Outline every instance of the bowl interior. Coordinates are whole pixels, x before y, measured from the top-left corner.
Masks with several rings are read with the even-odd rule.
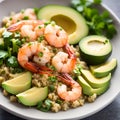
[[[87,104],[87,103],[83,106],[78,108],[60,112],[56,113],[47,113],[39,111],[33,108],[31,108],[25,107],[19,104],[14,103],[10,103],[8,99],[2,95],[2,90],[0,90],[0,106],[4,109],[20,117],[22,117],[28,119],[50,119],[67,119],[84,118],[95,113],[103,108],[113,101],[120,91],[119,77],[120,69],[119,65],[120,61],[120,56],[118,52],[119,51],[120,51],[120,29],[120,23],[116,16],[109,10],[110,14],[111,12],[111,16],[114,20],[114,21],[117,31],[117,35],[111,40],[113,47],[113,51],[111,56],[110,59],[113,58],[117,58],[118,62],[118,64],[117,68],[115,72],[112,76],[111,83],[111,85],[108,91],[104,94],[98,97],[96,101],[93,103]],[[51,4],[55,4],[68,5],[69,7],[70,3],[70,0],[30,0],[6,0],[1,3],[0,4],[0,22],[1,22],[3,17],[9,15],[9,14],[11,11],[15,11],[16,12],[22,10],[20,9],[40,7],[44,5]],[[106,9],[108,8],[101,6],[99,9],[101,10]]]

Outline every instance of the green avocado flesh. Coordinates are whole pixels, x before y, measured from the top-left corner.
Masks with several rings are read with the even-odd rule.
[[[81,55],[80,53],[82,59],[88,63],[86,64],[93,65],[97,65],[102,63],[106,61],[111,54],[112,52],[112,46],[110,42],[106,37],[95,35],[90,35],[92,36],[88,36],[82,39],[81,40],[79,43],[80,51]]]
[[[38,13],[38,18],[44,20],[51,21],[55,21],[57,25],[61,26],[68,34],[68,39],[70,44],[75,44],[79,42],[81,38],[82,38],[88,34],[88,27],[85,20],[82,16],[82,15],[78,13],[78,12],[73,9],[69,7],[58,5],[49,5],[45,6],[41,8],[40,9]]]
[[[37,105],[39,101],[42,101],[47,97],[48,93],[48,87],[38,88],[39,87],[34,87],[24,92],[17,95],[16,95],[20,103],[24,104],[26,106],[33,106]]]
[[[100,65],[94,66],[90,66],[90,68],[95,77],[105,77],[106,76],[113,71],[114,71],[115,67],[116,69],[117,63],[117,61],[114,57],[113,59],[104,63]]]
[[[108,84],[106,84],[101,87],[97,88],[93,88],[82,76],[78,76],[78,82],[81,86],[83,90],[83,93],[90,96],[94,94],[100,95],[104,93],[109,87],[110,83],[110,81],[106,83]]]
[[[2,86],[8,93],[15,94],[15,95],[24,91],[30,88],[31,86],[31,84],[32,76],[30,72],[26,72],[22,74],[21,74],[14,78],[6,81],[2,83]]]
[[[109,80],[110,82],[111,77],[111,73],[110,73],[106,76],[101,78],[97,78],[88,70],[84,70],[82,69],[81,71],[82,75],[91,86],[91,87],[96,88],[102,87],[103,86],[107,84],[108,84]]]

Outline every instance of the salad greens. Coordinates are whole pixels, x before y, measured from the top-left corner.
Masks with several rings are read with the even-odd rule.
[[[109,38],[111,39],[116,34],[116,30],[113,24],[113,20],[110,17],[109,13],[107,11],[103,11],[101,14],[97,8],[99,5],[100,4],[102,3],[102,0],[91,0],[93,1],[85,0],[72,0],[72,7],[77,10],[77,11],[83,15],[87,22],[87,24],[89,28],[89,34],[104,35]]]
[[[17,33],[8,32],[6,29],[2,34],[2,38],[0,40],[0,65],[3,65],[1,64],[6,63],[7,66],[15,69],[12,70],[13,73],[20,72],[22,72],[23,71],[19,64],[17,60],[17,56],[16,58],[18,51],[18,50],[21,46],[22,45],[22,41],[20,40],[21,38],[20,39],[20,34],[16,32]]]

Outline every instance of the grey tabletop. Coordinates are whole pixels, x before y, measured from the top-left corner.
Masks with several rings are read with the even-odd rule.
[[[83,119],[84,120],[120,120],[120,93],[113,102],[105,108],[97,113],[93,115]],[[118,17],[119,19],[120,17],[120,0],[103,0],[103,3],[107,5],[111,10],[112,8],[112,10]],[[5,111],[0,108],[0,120],[25,120],[21,118],[20,118],[17,116],[15,116]]]

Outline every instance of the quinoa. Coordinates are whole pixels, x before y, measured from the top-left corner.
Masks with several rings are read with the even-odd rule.
[[[52,105],[51,109],[53,112],[57,112],[61,110],[61,108],[60,104],[53,102],[52,101]]]
[[[8,96],[10,94],[5,90],[3,90],[3,94],[4,96]]]
[[[66,101],[63,101],[61,105],[61,109],[64,111],[68,110],[69,108],[70,110],[70,102]]]
[[[13,95],[11,95],[10,98],[10,102],[17,102],[17,97]]]
[[[97,94],[94,94],[92,95],[87,98],[88,102],[90,102],[90,103],[95,101],[97,97]]]
[[[54,93],[49,93],[48,96],[49,99],[53,101],[55,101],[59,98],[58,95],[57,95]]]

